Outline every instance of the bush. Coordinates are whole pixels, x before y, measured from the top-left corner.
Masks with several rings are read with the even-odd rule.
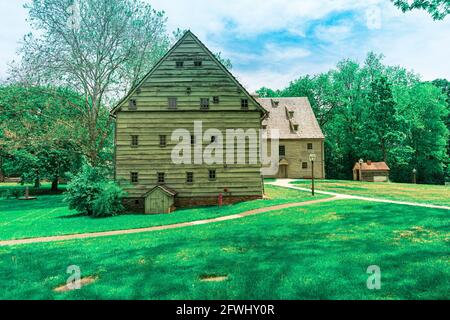
[[[67,186],[67,190],[65,200],[68,202],[70,209],[74,209],[83,214],[91,216],[100,217],[110,216],[118,214],[123,208],[122,203],[122,199],[125,194],[119,186],[114,182],[107,180],[105,172],[101,169],[89,166],[90,165],[83,165],[82,171],[77,175],[72,177],[71,181]]]

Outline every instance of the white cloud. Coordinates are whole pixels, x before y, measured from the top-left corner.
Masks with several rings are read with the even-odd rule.
[[[285,46],[274,43],[269,43],[265,45],[265,51],[261,59],[270,59],[277,62],[280,61],[290,60],[302,58],[309,56],[311,52],[307,50],[300,47],[289,46]]]
[[[323,41],[335,43],[343,41],[352,35],[353,23],[346,21],[335,25],[327,26],[321,25],[315,28],[315,37]]]
[[[366,9],[366,26],[370,29],[380,29],[382,25],[382,18],[381,11],[380,7],[376,6],[372,6]]]
[[[247,36],[275,30],[290,30],[295,33],[303,34],[303,28],[308,22],[322,18],[333,12],[366,8],[383,0],[376,0],[363,1],[351,0],[266,0],[262,1],[248,0],[199,0],[181,1],[153,0],[150,3],[157,9],[162,9],[167,12],[169,19],[169,27],[173,29],[177,27],[188,28],[197,33],[201,37],[211,34],[222,32],[234,32],[238,36]],[[232,28],[227,24],[232,21]]]
[[[400,65],[422,74],[426,80],[441,77],[450,78],[450,17],[443,21],[433,21],[425,11],[415,11],[404,14],[387,0],[267,0],[263,1],[251,0],[146,0],[156,9],[165,11],[168,17],[169,31],[177,28],[190,29],[215,52],[222,51],[222,56],[231,59],[234,65],[233,72],[253,90],[261,86],[280,88],[286,86],[291,81],[306,73],[313,74],[325,71],[336,64],[340,59],[349,58],[363,60],[367,52],[371,50],[384,54],[386,63]],[[29,29],[25,21],[26,11],[21,7],[26,0],[12,1],[0,0],[0,78],[5,76],[6,64],[14,58],[17,47],[17,43]],[[276,32],[284,32],[291,35],[295,40],[284,42],[266,35]],[[332,14],[349,12],[353,12],[353,20],[343,17],[336,21],[326,19]],[[246,50],[234,45],[234,41],[242,43],[249,41],[256,44],[251,50]],[[311,41],[321,42],[321,45],[311,45]]]

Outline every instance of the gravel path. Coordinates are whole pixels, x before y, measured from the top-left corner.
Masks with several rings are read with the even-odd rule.
[[[449,210],[450,210],[450,207],[446,206],[429,204],[402,201],[392,200],[377,198],[367,197],[352,195],[343,194],[332,192],[325,191],[315,190],[315,193],[320,194],[328,195],[337,197],[349,199],[353,199],[367,201],[385,203],[389,203],[403,205],[421,207]],[[267,183],[271,185],[304,191],[311,192],[311,189],[307,188],[298,187],[290,183],[297,180],[293,179],[277,179],[276,181]]]

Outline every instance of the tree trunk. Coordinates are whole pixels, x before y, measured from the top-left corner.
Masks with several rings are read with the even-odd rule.
[[[5,178],[3,168],[3,159],[0,155],[0,182],[5,182]]]
[[[54,178],[52,182],[51,188],[51,192],[57,192],[58,190],[58,183],[59,177],[57,176],[55,177]]]
[[[40,178],[38,177],[36,177],[34,185],[35,188],[40,188],[41,183],[40,182]]]

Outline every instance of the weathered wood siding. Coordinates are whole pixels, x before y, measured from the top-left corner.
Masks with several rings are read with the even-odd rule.
[[[325,178],[324,167],[324,143],[322,139],[280,139],[279,145],[285,145],[285,159],[290,163],[287,167],[287,178],[311,178],[311,163],[309,159],[309,154],[312,153],[316,154],[316,159],[314,163],[314,174],[315,178],[321,179]],[[284,178],[282,170],[276,175],[266,177],[273,177]],[[308,151],[308,143],[313,143],[313,149]],[[307,161],[307,168],[302,168],[302,163]],[[268,145],[269,155],[270,153],[271,143],[269,139]]]
[[[165,172],[165,185],[178,192],[177,197],[215,197],[227,187],[229,192],[228,196],[262,196],[262,187],[260,173],[260,164],[245,164],[215,165],[174,164],[171,159],[172,149],[179,141],[171,142],[172,132],[177,129],[186,129],[194,135],[194,121],[202,121],[203,133],[209,128],[220,129],[225,140],[225,129],[253,129],[259,131],[262,113],[258,107],[236,83],[192,36],[188,35],[183,38],[142,84],[128,99],[122,102],[120,110],[116,114],[116,179],[122,182],[130,197],[141,197],[157,184],[157,172]],[[200,111],[200,98],[209,98],[209,111]],[[139,181],[136,185],[130,183],[130,172],[139,172]],[[170,97],[177,98],[177,107],[174,111],[167,106]],[[159,135],[166,135],[167,147],[159,147]],[[192,184],[186,182],[186,172],[194,172],[194,180]],[[216,181],[209,181],[209,169],[216,169]],[[137,103],[136,110],[129,110],[129,99],[135,99]],[[248,111],[241,110],[241,99],[248,99]],[[138,147],[131,146],[131,135],[138,135]],[[202,60],[202,66],[194,66],[194,60]],[[219,96],[219,104],[213,104],[213,96]],[[176,61],[183,61],[184,65],[180,68],[176,67]],[[203,141],[203,147],[209,145],[210,141]],[[202,138],[196,137],[197,143]],[[190,87],[190,93],[186,92]]]

